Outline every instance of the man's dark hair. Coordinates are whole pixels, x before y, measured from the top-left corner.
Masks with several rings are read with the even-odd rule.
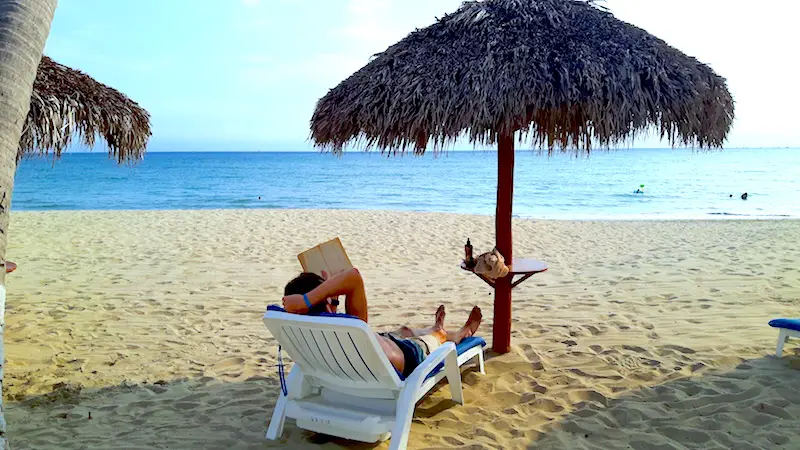
[[[284,296],[293,295],[299,295],[306,294],[314,289],[323,283],[325,279],[314,273],[301,273],[301,274],[289,282],[285,285]]]
[[[284,296],[306,294],[314,289],[323,283],[325,279],[314,273],[305,273],[305,271],[285,285]],[[326,312],[326,304],[322,303],[314,306],[308,313],[313,315]]]

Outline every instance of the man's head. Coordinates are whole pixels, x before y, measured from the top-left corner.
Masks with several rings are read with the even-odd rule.
[[[324,279],[315,273],[305,273],[305,271],[285,285],[284,294],[285,296],[294,295],[301,295],[306,294],[318,287],[324,282]],[[312,314],[317,314],[323,312],[336,312],[336,306],[339,302],[333,303],[328,300],[327,302],[316,305],[307,313]]]
[[[320,285],[324,282],[323,278],[314,273],[308,273],[304,272],[289,282],[285,285],[284,296],[293,295],[299,295],[306,294]]]

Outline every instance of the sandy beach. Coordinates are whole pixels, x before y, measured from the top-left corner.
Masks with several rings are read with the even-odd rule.
[[[482,307],[486,319],[479,334],[491,338],[493,292],[477,278],[456,268],[468,236],[478,251],[490,250],[494,225],[491,217],[422,213],[275,210],[208,211],[12,213],[8,257],[20,267],[7,278],[5,398],[11,444],[16,449],[155,448],[184,449],[317,448],[387,448],[327,438],[298,430],[290,421],[281,442],[266,442],[263,436],[279,389],[276,368],[276,344],[260,320],[266,305],[279,303],[284,283],[299,272],[296,253],[338,235],[364,276],[370,301],[370,322],[375,330],[428,324],[437,305],[446,304],[450,321],[461,322],[473,304]],[[772,356],[777,333],[766,324],[773,317],[800,315],[800,221],[569,222],[516,220],[514,253],[547,261],[551,269],[516,288],[511,354],[488,356],[486,375],[464,372],[465,406],[452,405],[447,389],[439,389],[419,404],[410,435],[410,448],[676,449],[681,448],[800,448],[800,349],[790,341],[783,360]]]

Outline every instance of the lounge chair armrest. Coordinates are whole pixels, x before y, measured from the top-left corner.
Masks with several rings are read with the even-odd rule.
[[[406,384],[410,385],[419,386],[423,383],[432,370],[434,370],[438,365],[444,361],[448,354],[456,352],[456,347],[454,343],[450,342],[445,342],[444,344],[432,352],[412,373],[406,380]]]

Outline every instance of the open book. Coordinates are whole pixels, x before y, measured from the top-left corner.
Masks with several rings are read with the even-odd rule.
[[[316,246],[299,254],[298,259],[302,267],[304,272],[311,272],[322,276],[322,270],[330,274],[354,268],[339,238],[338,237]]]

